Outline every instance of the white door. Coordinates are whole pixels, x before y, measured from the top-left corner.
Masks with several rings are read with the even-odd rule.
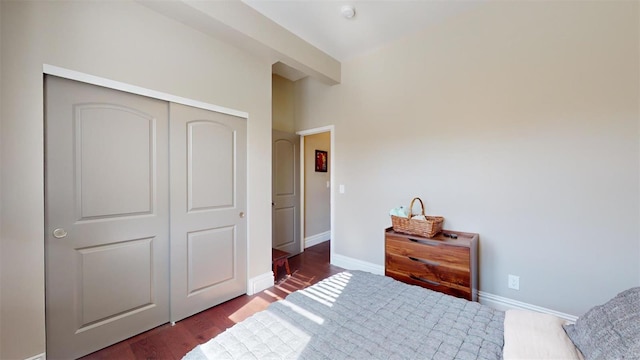
[[[47,359],[76,358],[167,322],[169,313],[168,266],[168,103],[158,100],[55,77],[47,76],[45,80],[45,152],[46,170],[45,193],[46,309]]]
[[[179,320],[242,294],[246,293],[246,201],[246,119],[171,103],[170,107],[171,185],[171,322]]]
[[[276,130],[272,130],[272,137],[273,146],[272,151],[273,156],[272,163],[272,222],[272,243],[273,247],[290,253],[294,255],[301,252],[300,205],[299,139],[299,135]]]

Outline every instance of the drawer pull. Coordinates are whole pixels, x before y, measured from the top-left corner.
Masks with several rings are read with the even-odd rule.
[[[409,256],[411,257],[408,257],[410,260],[428,265],[433,266],[439,266],[441,265],[437,262],[429,261],[430,260],[421,259],[413,257]]]
[[[435,244],[428,242],[416,239],[410,238],[407,239],[410,240],[410,241],[424,245],[431,246],[440,246],[437,244]]]
[[[410,278],[411,278],[418,281],[424,282],[431,285],[435,286],[439,286],[441,284],[438,282],[432,281],[427,279],[410,274]]]

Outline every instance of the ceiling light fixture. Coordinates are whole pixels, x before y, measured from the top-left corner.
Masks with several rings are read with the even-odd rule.
[[[349,5],[343,5],[340,11],[342,16],[347,19],[350,19],[354,17],[355,15],[355,9],[353,6]]]

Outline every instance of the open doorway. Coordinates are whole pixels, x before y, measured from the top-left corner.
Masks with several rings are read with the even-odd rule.
[[[295,80],[275,75],[275,67],[272,79],[272,128],[273,132],[272,177],[272,217],[273,223],[272,248],[285,251],[292,256],[311,246],[333,239],[333,219],[332,212],[335,159],[334,142],[334,126],[327,126],[295,132],[297,128],[295,106]],[[316,172],[316,150],[319,151],[319,165],[326,165],[326,172],[322,167]],[[333,240],[330,245],[333,251]]]
[[[301,182],[301,225],[304,248],[316,245],[329,240],[333,240],[333,214],[332,207],[333,202],[334,166],[334,126],[328,126],[319,128],[296,132],[300,136]],[[333,241],[331,241],[331,254],[333,254]]]

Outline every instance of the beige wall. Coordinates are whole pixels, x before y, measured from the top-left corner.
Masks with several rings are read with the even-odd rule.
[[[0,83],[1,84],[3,83],[2,56],[2,27],[0,23]],[[2,138],[2,87],[0,84],[0,140]],[[2,318],[2,286],[0,286],[0,339],[2,339],[2,328],[1,324],[3,323]],[[0,189],[2,188],[2,167],[0,167]],[[1,1],[0,4],[0,21],[1,23],[2,17],[2,10],[3,6]],[[2,267],[0,263],[0,283],[2,283]],[[0,341],[0,357],[3,352],[2,341]],[[2,147],[0,144],[0,163],[1,165],[2,153]],[[3,204],[2,197],[2,191],[0,190],[0,204]],[[2,258],[2,247],[0,244],[0,262]],[[0,234],[2,234],[2,221],[0,221]],[[0,206],[0,220],[2,217],[2,206]]]
[[[315,172],[315,150],[322,150],[330,153],[330,133],[327,132],[306,136],[304,139],[305,149],[305,178],[305,238],[324,233],[330,231],[331,227],[330,220],[330,189],[326,185],[330,180],[331,166],[333,165],[329,162],[327,168],[327,172]]]
[[[272,123],[273,129],[290,133],[294,133],[294,83],[291,81],[275,74],[272,77]]]
[[[450,19],[421,33],[390,44],[373,53],[343,63],[343,84],[329,87],[307,78],[296,83],[296,118],[298,131],[335,123],[336,184],[345,184],[345,194],[336,193],[334,252],[380,266],[384,265],[383,230],[390,225],[388,209],[402,204],[407,205],[414,195],[425,200],[428,213],[446,216],[445,228],[480,233],[480,290],[489,293],[577,315],[626,288],[640,285],[639,182],[639,11],[637,2],[490,2],[465,15]],[[507,289],[507,274],[520,275],[520,291]]]
[[[0,221],[1,285],[0,309],[2,337],[0,359],[17,359],[30,357],[45,352],[44,310],[43,181],[43,108],[42,67],[45,63],[171,94],[248,112],[248,195],[249,277],[260,275],[270,271],[269,249],[271,245],[271,232],[270,209],[271,179],[255,175],[270,173],[271,135],[271,64],[259,61],[232,47],[132,2],[15,2],[1,1],[1,8],[1,74],[0,193],[2,197]]]
[[[181,4],[164,4],[158,5],[152,3],[163,3],[156,1],[145,1],[150,7],[170,9],[170,16],[175,16],[175,9],[180,13],[176,15],[181,20],[186,18],[201,24],[203,15],[210,19],[214,19],[218,24],[207,22],[203,29],[217,28],[219,36],[227,36],[230,28],[244,35],[234,39],[230,43],[253,52],[260,56],[266,52],[273,56],[273,64],[277,61],[303,72],[308,75],[313,76],[328,84],[335,84],[340,82],[341,70],[340,62],[286,29],[272,21],[250,6],[241,1],[186,1]],[[197,12],[177,10],[182,7],[188,7]],[[255,42],[264,45],[257,48]]]

